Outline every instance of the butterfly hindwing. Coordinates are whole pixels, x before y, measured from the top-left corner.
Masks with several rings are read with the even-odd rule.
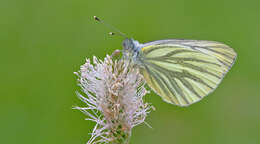
[[[224,44],[218,42],[208,41],[186,40],[162,40],[144,44],[141,50],[142,52],[142,61],[143,67],[140,69],[149,86],[159,95],[167,102],[181,106],[187,106],[200,100],[207,95],[213,91],[219,84],[226,73],[232,65],[236,57],[236,54],[233,49]]]

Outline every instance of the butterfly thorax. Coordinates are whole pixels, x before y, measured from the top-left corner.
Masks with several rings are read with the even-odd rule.
[[[124,58],[128,60],[132,60],[135,64],[141,64],[141,59],[140,54],[141,56],[141,50],[142,44],[141,44],[137,41],[133,39],[126,38],[123,42],[123,52]]]

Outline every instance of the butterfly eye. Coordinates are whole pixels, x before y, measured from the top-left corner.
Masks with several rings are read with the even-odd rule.
[[[128,50],[130,46],[130,43],[128,39],[125,39],[123,42],[123,48],[126,50]]]
[[[128,48],[126,47],[127,45],[125,40],[123,43],[123,48],[126,49]]]

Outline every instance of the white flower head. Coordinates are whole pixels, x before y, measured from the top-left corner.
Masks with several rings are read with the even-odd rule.
[[[105,61],[100,60],[93,56],[93,65],[88,58],[85,64],[81,66],[80,71],[75,73],[78,77],[78,81],[81,88],[84,94],[77,93],[79,97],[86,105],[85,107],[74,107],[80,110],[88,116],[87,120],[95,121],[96,125],[91,133],[91,137],[87,144],[104,143],[114,143],[127,144],[131,135],[131,131],[133,127],[142,123],[143,123],[148,113],[151,108],[151,106],[143,101],[143,97],[147,92],[144,86],[145,83],[141,74],[140,75],[138,69],[134,68],[134,65],[129,62],[122,59],[113,61],[110,56],[106,56]]]

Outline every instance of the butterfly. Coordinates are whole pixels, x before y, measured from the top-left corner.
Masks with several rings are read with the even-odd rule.
[[[142,44],[133,39],[126,38],[123,42],[123,54],[126,59],[131,59],[138,67],[149,87],[162,98],[166,102],[180,106],[189,106],[189,105],[199,101],[206,96],[215,90],[235,61],[237,54],[232,48],[220,42],[200,40],[183,40],[177,39],[159,40]]]
[[[172,39],[154,41],[142,44],[133,39],[127,38],[123,42],[123,57],[126,59],[130,59],[139,69],[149,87],[165,101],[172,104],[180,106],[188,106],[201,100],[215,90],[234,63],[237,55],[235,51],[229,46],[219,42],[214,41],[198,40]]]

